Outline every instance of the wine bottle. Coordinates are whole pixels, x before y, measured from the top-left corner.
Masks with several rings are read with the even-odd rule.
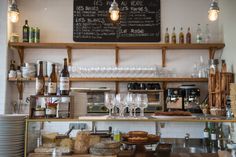
[[[206,121],[204,131],[204,145],[206,146],[210,146],[210,129],[208,128],[208,124]]]
[[[191,44],[191,36],[190,27],[188,27],[188,31],[186,35],[186,42],[187,44]]]
[[[52,71],[49,78],[48,83],[48,95],[56,95],[57,93],[57,78],[55,70],[55,64],[52,64]]]
[[[69,73],[67,64],[67,60],[68,59],[64,58],[64,67],[60,74],[60,86],[59,84],[60,88],[60,95],[69,95],[70,82],[69,79]]]
[[[168,28],[166,28],[165,37],[165,43],[169,43],[170,39],[169,40],[170,36],[169,38]]]
[[[184,44],[184,37],[183,28],[181,27],[179,35],[179,42],[180,44]]]
[[[171,39],[172,44],[176,44],[176,38],[175,27],[173,27],[173,29]]]
[[[211,147],[212,147],[216,148],[217,146],[217,138],[215,124],[213,123],[212,122],[210,134],[211,142],[210,140]]]
[[[36,78],[36,95],[44,95],[45,80],[45,79],[43,75],[43,61],[40,61],[39,64],[40,68],[39,69],[39,73]]]
[[[25,20],[25,25],[23,27],[23,42],[29,42],[29,29],[28,20]]]

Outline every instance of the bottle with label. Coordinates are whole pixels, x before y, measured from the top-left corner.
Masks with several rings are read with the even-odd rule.
[[[64,58],[64,67],[60,74],[60,86],[59,84],[60,88],[59,86],[60,90],[60,95],[69,95],[70,82],[69,77],[69,73],[67,64],[67,60],[68,59]]]
[[[202,33],[201,26],[202,25],[198,24],[196,35],[196,42],[198,43],[202,43],[202,39],[203,41],[202,37]]]
[[[216,148],[217,146],[217,135],[215,125],[215,123],[211,123],[210,137],[211,142],[210,140],[211,147],[212,147]]]
[[[176,38],[175,27],[173,27],[173,29],[171,39],[172,44],[176,44]]]
[[[47,103],[46,110],[46,117],[49,118],[56,118],[57,116],[57,103],[49,103],[51,102]]]
[[[179,35],[179,42],[180,44],[184,44],[184,37],[183,28],[181,27]]]
[[[204,131],[204,145],[206,146],[210,146],[210,129],[208,128],[208,124],[206,121]]]
[[[188,31],[186,35],[186,42],[187,44],[191,44],[191,36],[190,27],[188,27]]]
[[[211,40],[211,34],[209,29],[209,25],[207,23],[206,26],[204,35],[204,39],[205,43],[209,43]]]
[[[36,95],[44,95],[45,81],[45,79],[43,75],[43,63],[41,60],[39,63],[40,66],[39,73],[36,78]]]
[[[23,27],[23,42],[29,42],[29,29],[28,20],[25,20],[25,25]]]
[[[48,83],[48,95],[56,95],[57,93],[57,77],[55,69],[55,64],[52,64],[52,71],[49,78]]]
[[[168,31],[168,27],[166,28],[165,37],[165,43],[169,43],[170,41],[170,37]]]

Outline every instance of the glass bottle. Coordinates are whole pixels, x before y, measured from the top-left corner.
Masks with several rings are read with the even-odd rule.
[[[69,95],[70,82],[69,77],[70,76],[69,73],[67,64],[67,60],[68,59],[64,58],[64,67],[60,74],[60,83],[59,87],[60,91],[60,95]]]
[[[52,71],[49,78],[48,83],[48,95],[56,95],[57,93],[57,77],[55,69],[55,64],[52,64]]]
[[[210,138],[211,142],[210,140],[211,147],[212,147],[216,148],[217,146],[217,135],[215,125],[215,123],[212,123],[211,128],[210,134]]]
[[[218,148],[222,150],[224,149],[224,134],[222,126],[222,123],[221,123],[218,128],[218,135],[217,139],[218,137],[217,144]]]
[[[210,146],[210,129],[208,128],[208,124],[206,121],[204,131],[204,145],[206,146]]]
[[[29,42],[29,29],[28,20],[25,20],[25,25],[23,27],[23,42]]]
[[[190,27],[188,27],[188,31],[186,35],[186,42],[187,44],[191,44],[191,36]]]
[[[201,26],[202,25],[198,24],[196,35],[196,42],[198,43],[202,43],[202,33]]]
[[[40,61],[39,64],[40,66],[39,73],[36,78],[36,95],[44,95],[45,80],[44,76],[43,75],[43,61]]]
[[[176,44],[176,38],[175,27],[173,27],[173,29],[171,39],[172,44]]]
[[[184,37],[183,28],[181,27],[179,35],[179,42],[180,44],[184,44]]]
[[[169,43],[170,41],[170,37],[168,31],[168,27],[166,28],[165,37],[165,43]]]
[[[11,60],[10,65],[10,70],[15,70],[13,71],[17,70],[15,68],[15,60]]]
[[[205,30],[204,39],[205,43],[209,43],[211,40],[211,34],[209,29],[209,25],[207,23],[206,26]]]

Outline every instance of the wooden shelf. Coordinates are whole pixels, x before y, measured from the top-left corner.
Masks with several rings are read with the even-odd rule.
[[[181,77],[177,78],[70,78],[70,81],[73,82],[208,82],[208,78],[194,78],[188,77],[190,78],[184,78]],[[20,79],[25,82],[30,81],[35,81],[35,78],[32,78],[28,79]],[[13,82],[17,81],[17,79],[11,78],[8,79],[8,80]],[[47,77],[46,80],[47,82]]]
[[[173,116],[175,117],[167,116],[166,117],[162,116],[160,118],[156,118],[148,117],[145,119],[141,118],[141,119],[136,118],[132,119],[133,118],[119,119],[111,119],[99,118],[99,116],[95,116],[93,119],[93,116],[88,116],[88,118],[84,117],[73,118],[69,119],[27,119],[27,122],[68,122],[72,121],[76,122],[81,121],[102,122],[236,122],[236,119],[234,118],[228,119],[224,117],[207,117],[207,118],[203,116],[189,117],[181,117]],[[105,116],[100,116],[103,117]]]
[[[195,43],[191,44],[175,44],[155,43],[96,43],[83,43],[85,42],[79,43],[29,43],[15,42],[11,42],[10,41],[9,46],[15,47],[30,48],[47,48],[60,49],[64,49],[69,47],[73,49],[112,49],[116,48],[123,49],[141,49],[139,48],[148,49],[160,49],[164,48],[169,49],[207,49],[212,48],[217,49],[221,49],[225,47],[225,44],[223,43],[207,43],[199,44]]]
[[[221,49],[225,47],[225,43],[206,43],[200,44],[196,43],[190,44],[176,44],[154,43],[124,43],[120,42],[116,43],[110,42],[112,43],[106,43],[102,42],[100,43],[96,42],[92,42],[86,43],[87,42],[77,43],[30,43],[14,42],[10,42],[8,46],[16,48],[18,51],[19,56],[21,64],[25,63],[24,62],[24,50],[25,48],[54,49],[67,49],[68,63],[70,66],[72,63],[72,49],[114,49],[115,51],[115,65],[119,66],[119,50],[122,49],[161,49],[162,51],[162,66],[165,67],[166,65],[166,53],[168,49],[204,49],[208,50],[209,56],[210,59],[214,58],[215,52],[216,50]]]

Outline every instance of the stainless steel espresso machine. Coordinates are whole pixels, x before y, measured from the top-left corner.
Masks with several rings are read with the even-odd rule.
[[[193,113],[201,113],[201,110],[199,106],[200,102],[200,89],[198,88],[194,85],[183,85],[178,88],[168,88],[167,91],[167,99],[166,97],[167,110],[185,110],[189,111]]]

